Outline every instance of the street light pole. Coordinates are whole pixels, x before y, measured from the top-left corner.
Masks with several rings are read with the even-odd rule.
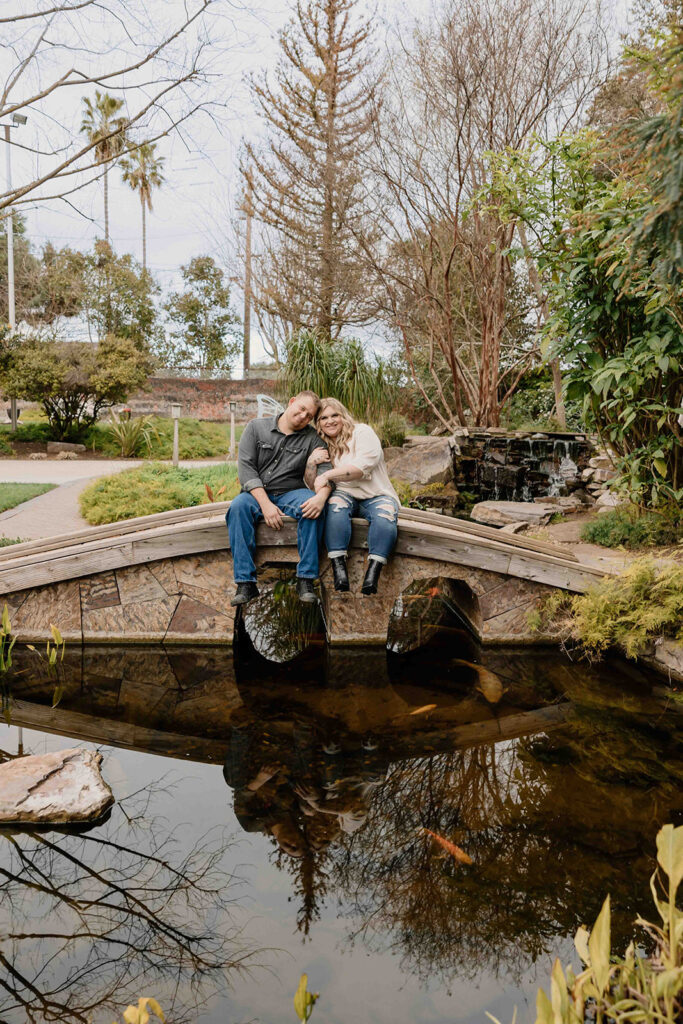
[[[8,280],[8,316],[10,331],[15,332],[16,326],[14,255],[13,222],[13,212],[11,204],[8,208],[7,219]],[[8,193],[12,192],[11,173],[10,128],[25,125],[28,119],[25,115],[14,113],[12,117],[12,123],[4,125],[4,137],[6,148],[6,176]],[[10,397],[10,408],[11,431],[15,432],[17,428],[17,405],[15,397]]]
[[[13,213],[11,205],[8,209],[6,230],[7,234],[8,290],[8,314],[10,333],[16,329],[15,291],[13,229]],[[6,147],[6,176],[8,192],[11,192],[12,185],[11,180],[10,133],[10,124],[5,124],[4,129],[4,135]],[[17,412],[16,397],[10,397],[10,408],[11,431],[15,432],[17,428]]]

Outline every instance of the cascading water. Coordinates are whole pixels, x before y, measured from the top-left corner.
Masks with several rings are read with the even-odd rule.
[[[566,495],[580,484],[580,474],[591,454],[591,443],[584,439],[546,436],[538,437],[492,434],[481,432],[471,432],[468,438],[459,439],[460,455],[456,461],[457,484],[460,489],[475,494],[478,500],[495,500],[532,501],[535,497],[558,496]]]

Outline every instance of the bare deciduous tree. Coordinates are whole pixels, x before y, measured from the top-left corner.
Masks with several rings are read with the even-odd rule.
[[[446,428],[458,424],[499,425],[500,409],[514,389],[532,354],[531,346],[518,350],[510,324],[520,313],[508,301],[516,280],[510,254],[517,224],[498,215],[494,204],[476,201],[489,179],[487,153],[522,147],[535,133],[554,135],[570,126],[582,113],[604,70],[604,51],[599,0],[462,0],[439,9],[425,27],[418,27],[391,60],[388,93],[378,125],[368,209],[381,234],[379,244],[364,247],[383,299],[383,317],[401,336],[408,364],[425,401]]]
[[[30,118],[30,129],[12,133],[11,142],[19,167],[14,186],[0,191],[0,210],[23,203],[59,199],[70,202],[69,195],[107,173],[108,162],[101,159],[112,138],[137,125],[144,143],[151,143],[184,124],[193,113],[217,104],[206,99],[209,28],[207,18],[218,13],[215,0],[190,0],[181,6],[171,6],[162,26],[142,0],[85,0],[77,3],[58,2],[43,10],[0,17],[2,79],[0,83],[0,120],[11,124],[16,116]],[[85,139],[79,135],[82,95],[95,89],[115,92],[122,101],[122,115],[113,122],[109,133],[95,132]]]

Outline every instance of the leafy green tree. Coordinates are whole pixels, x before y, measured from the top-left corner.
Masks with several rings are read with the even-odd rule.
[[[87,262],[86,254],[68,247],[58,249],[49,241],[43,248],[40,271],[40,321],[49,324],[59,317],[76,317],[82,312],[85,301],[85,273]]]
[[[109,244],[101,240],[95,243],[93,251],[86,256],[83,271],[83,312],[97,339],[101,339],[109,333],[122,338],[130,338],[140,349],[153,347],[159,336],[158,311],[154,300],[161,290],[155,281],[130,254],[116,255]]]
[[[128,123],[128,118],[117,116],[123,105],[123,100],[96,90],[94,103],[89,97],[83,97],[83,114],[80,131],[85,135],[91,143],[95,143],[94,152],[96,162],[103,165],[104,206],[105,228],[105,241],[110,242],[109,225],[109,211],[108,178],[109,164],[123,153],[126,141],[125,134]]]
[[[230,306],[230,290],[224,279],[224,273],[211,257],[207,255],[193,258],[188,265],[181,267],[186,291],[172,293],[164,306],[170,321],[174,326],[169,339],[159,346],[157,350],[168,366],[196,366],[203,369],[228,368],[241,350],[241,333],[238,326],[240,321]]]
[[[141,204],[142,218],[142,231],[143,271],[146,270],[146,211],[152,212],[152,190],[161,186],[164,180],[162,170],[164,161],[162,157],[155,156],[156,144],[145,143],[137,147],[121,160],[121,165],[123,172],[123,179],[139,196]]]
[[[139,350],[131,339],[109,335],[97,345],[86,343],[66,343],[53,338],[45,340],[37,337],[31,338],[16,346],[8,345],[0,364],[0,388],[7,393],[29,401],[41,402],[56,439],[74,439],[95,422],[102,410],[124,401],[129,394],[143,385],[152,371],[154,363],[150,354]]]

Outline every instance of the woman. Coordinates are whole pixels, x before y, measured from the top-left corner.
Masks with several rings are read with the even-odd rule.
[[[337,486],[328,501],[324,538],[332,566],[335,591],[348,591],[347,554],[352,528],[352,517],[359,516],[369,521],[368,541],[369,559],[361,590],[364,595],[376,594],[380,572],[396,544],[398,514],[400,502],[388,475],[379,438],[369,425],[355,422],[343,404],[332,398],[323,398],[315,422],[316,430],[327,444],[329,455],[319,448],[312,454],[309,464],[331,460],[332,467],[312,481],[316,491],[332,481]]]

